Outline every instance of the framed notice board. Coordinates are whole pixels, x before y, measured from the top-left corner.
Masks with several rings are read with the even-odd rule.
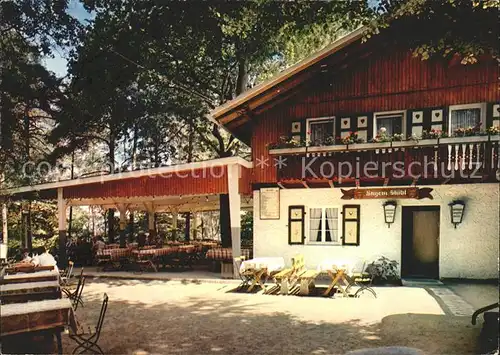
[[[280,187],[271,187],[269,188],[261,188],[259,192],[260,194],[259,202],[260,218],[262,220],[280,220]]]

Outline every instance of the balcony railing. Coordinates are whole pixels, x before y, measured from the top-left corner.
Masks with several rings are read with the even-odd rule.
[[[476,136],[472,137],[446,138],[438,140],[430,140],[358,144],[346,146],[331,146],[276,149],[271,150],[270,154],[275,156],[277,163],[277,173],[279,181],[295,180],[326,180],[337,181],[343,179],[400,179],[455,180],[486,181],[498,181],[500,168],[498,136]]]

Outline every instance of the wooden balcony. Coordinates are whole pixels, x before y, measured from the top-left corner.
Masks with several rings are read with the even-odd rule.
[[[355,144],[348,146],[305,147],[300,148],[274,149],[270,151],[276,162],[282,162],[276,165],[278,182],[285,187],[316,186],[320,187],[363,182],[379,184],[405,184],[410,182],[422,184],[451,183],[498,182],[500,177],[499,142],[498,136],[479,136],[473,137],[448,138],[415,142],[410,141],[381,143]]]

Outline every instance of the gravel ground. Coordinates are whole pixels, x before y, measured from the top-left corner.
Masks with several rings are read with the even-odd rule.
[[[392,287],[377,288],[378,299],[369,297],[357,299],[287,296],[237,293],[233,291],[234,285],[205,283],[96,279],[87,283],[84,290],[85,307],[77,309],[77,318],[85,325],[95,324],[100,308],[103,292],[108,293],[110,302],[99,344],[107,354],[292,354],[340,354],[361,348],[398,345],[418,348],[429,354],[468,354],[474,352],[479,326],[471,326],[469,317],[457,317],[444,314],[435,299],[422,288]],[[67,336],[63,336],[64,352],[71,352],[75,345]]]

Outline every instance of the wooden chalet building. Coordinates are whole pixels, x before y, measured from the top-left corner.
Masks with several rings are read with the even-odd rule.
[[[315,268],[322,259],[372,260],[382,255],[399,262],[402,277],[451,278],[498,278],[499,214],[499,137],[491,127],[499,126],[500,118],[499,67],[493,59],[482,57],[478,64],[464,66],[454,60],[432,59],[425,61],[415,58],[405,45],[393,41],[389,31],[362,43],[363,28],[351,33],[272,79],[255,87],[214,110],[209,117],[252,148],[252,163],[237,157],[21,187],[0,191],[0,197],[57,199],[58,207],[61,260],[65,260],[66,217],[69,205],[96,205],[117,209],[120,214],[121,245],[125,246],[124,232],[126,211],[143,210],[150,212],[167,211],[173,214],[219,209],[219,195],[227,195],[230,205],[230,218],[233,256],[240,256],[240,209],[254,208],[254,257],[282,256],[289,263],[294,254],[303,254],[308,268]],[[0,258],[6,254],[6,232],[0,247]],[[150,218],[150,229],[154,233],[154,222]]]
[[[483,58],[475,65],[461,65],[459,61],[440,58],[421,61],[405,45],[392,41],[390,32],[373,37],[366,43],[362,42],[363,28],[351,33],[267,82],[255,87],[213,111],[210,117],[252,148],[252,178],[254,221],[254,257],[283,256],[288,263],[295,254],[303,254],[309,267],[314,268],[321,259],[364,259],[370,261],[382,255],[399,262],[402,277],[447,278],[497,278],[499,249],[499,136],[492,127],[498,127],[500,117],[499,68],[495,59]]]

